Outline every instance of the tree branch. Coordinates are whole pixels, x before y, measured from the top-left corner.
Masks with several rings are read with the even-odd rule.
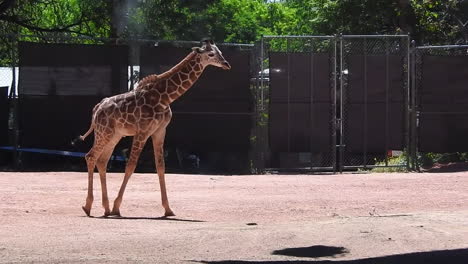
[[[80,20],[74,23],[61,27],[50,28],[46,28],[29,24],[27,21],[20,20],[18,17],[14,16],[10,16],[0,15],[0,20],[1,20],[16,24],[23,27],[27,28],[31,30],[45,32],[75,32],[69,29],[73,28],[71,27],[77,26],[85,22],[83,18],[80,18]]]
[[[2,0],[4,1],[0,2],[0,14],[3,14],[4,13],[14,4],[15,0]]]

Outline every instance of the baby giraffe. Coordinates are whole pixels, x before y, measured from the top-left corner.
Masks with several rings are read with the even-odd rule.
[[[104,209],[104,216],[120,216],[120,208],[126,186],[130,177],[134,171],[140,154],[148,138],[151,137],[153,145],[156,165],[161,191],[162,205],[165,210],[165,216],[175,216],[170,208],[167,196],[165,182],[165,167],[163,145],[167,126],[171,120],[172,114],[170,104],[186,92],[197,80],[208,65],[212,65],[227,70],[231,68],[230,64],[225,60],[217,46],[210,40],[202,41],[202,47],[195,47],[182,61],[166,72],[159,75],[150,75],[140,81],[136,89],[128,92],[104,99],[93,108],[91,125],[88,131],[79,139],[84,140],[94,129],[94,144],[85,157],[88,170],[88,190],[86,203],[82,208],[88,217],[90,216],[93,200],[93,173],[96,166],[99,172],[102,190],[102,202]],[[133,136],[133,140],[131,152],[125,168],[125,175],[118,195],[111,211],[109,204],[106,181],[106,171],[108,162],[115,146],[123,136]]]

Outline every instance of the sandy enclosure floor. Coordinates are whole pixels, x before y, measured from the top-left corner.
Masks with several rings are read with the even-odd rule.
[[[66,172],[14,173],[2,172],[0,176],[0,263],[76,263],[339,263],[468,263],[468,173],[300,175],[222,176],[167,174],[168,197],[176,217],[162,218],[163,210],[160,204],[159,186],[156,174],[134,174],[130,180],[121,209],[122,218],[102,218],[99,176],[95,174],[95,199],[91,218],[85,216],[81,209],[86,197],[87,173]],[[123,177],[123,173],[112,173],[107,176],[111,203],[116,195]]]

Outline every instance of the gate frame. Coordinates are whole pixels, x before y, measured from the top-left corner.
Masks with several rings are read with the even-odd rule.
[[[290,40],[295,39],[303,40],[320,41],[328,40],[331,42],[328,48],[330,49],[330,68],[336,69],[333,71],[329,72],[330,78],[330,92],[332,93],[331,104],[331,118],[329,121],[331,125],[331,142],[329,150],[331,154],[331,166],[312,166],[304,168],[294,168],[289,169],[281,168],[273,168],[266,166],[267,162],[267,156],[272,153],[269,148],[269,124],[256,130],[260,131],[259,135],[260,153],[259,152],[263,171],[288,171],[311,172],[324,172],[328,171],[335,172],[337,171],[336,152],[336,130],[337,126],[336,115],[336,104],[337,76],[336,71],[338,65],[337,62],[337,36],[335,35],[316,36],[310,35],[302,35],[298,36],[294,35],[264,35],[260,41],[260,56],[256,56],[261,60],[258,61],[255,70],[260,70],[259,74],[255,75],[256,83],[258,107],[257,111],[260,117],[269,112],[269,100],[266,99],[265,90],[270,91],[269,82],[265,84],[265,76],[264,72],[265,68],[265,61],[269,57],[264,55],[267,55],[269,51],[265,49],[266,41],[277,39],[281,39],[286,40],[287,44],[286,52],[289,53]],[[258,126],[260,120],[256,121]],[[288,90],[290,85],[288,81]]]
[[[286,39],[288,44],[290,39],[316,39],[321,40],[328,39],[333,41],[333,50],[332,57],[334,71],[329,74],[333,77],[331,81],[332,105],[332,128],[331,135],[333,143],[331,147],[332,159],[332,167],[314,167],[306,168],[304,172],[323,171],[342,172],[346,169],[358,169],[389,168],[394,167],[411,169],[411,161],[416,154],[411,149],[414,135],[412,132],[411,114],[414,113],[414,92],[411,78],[414,68],[411,56],[412,50],[410,35],[340,35],[317,36],[311,35],[302,35],[298,36],[292,35],[270,35],[262,36],[260,43],[260,55],[255,70],[260,70],[259,74],[255,76],[256,81],[257,99],[258,104],[257,111],[259,116],[268,112],[268,107],[266,99],[265,90],[269,88],[269,83],[265,83],[264,64],[269,51],[265,49],[265,41],[272,39]],[[358,166],[345,166],[343,161],[345,146],[344,137],[345,133],[344,128],[344,97],[343,92],[345,88],[344,81],[344,55],[343,42],[347,39],[394,39],[399,38],[406,41],[404,59],[406,63],[403,63],[405,77],[403,78],[404,90],[404,108],[403,113],[404,117],[403,134],[405,147],[402,151],[407,152],[405,165],[389,165],[387,155],[385,158],[385,165],[367,165],[367,162]],[[258,153],[260,156],[261,170],[266,171],[272,170],[276,171],[285,170],[290,171],[294,169],[274,168],[267,168],[266,163],[266,156],[269,152],[268,125],[263,128],[259,127],[257,137],[259,140],[260,150]],[[388,48],[387,47],[386,53],[388,57]],[[258,124],[261,117],[259,117]]]
[[[411,153],[409,151],[411,140],[411,126],[409,113],[411,113],[413,108],[411,102],[411,82],[412,70],[411,49],[411,43],[410,34],[405,35],[339,35],[340,47],[340,70],[339,74],[340,84],[340,91],[339,95],[340,99],[340,111],[339,115],[340,139],[339,145],[337,145],[339,156],[339,164],[338,164],[340,173],[347,169],[362,169],[385,168],[401,168],[405,167],[409,172],[410,168]],[[402,151],[407,152],[405,165],[388,165],[388,156],[385,157],[385,165],[367,165],[367,149],[364,150],[364,164],[355,166],[351,165],[344,165],[344,154],[346,146],[344,140],[346,133],[344,129],[344,122],[345,118],[343,110],[345,107],[343,94],[346,88],[343,81],[346,74],[343,69],[345,53],[343,46],[343,42],[347,39],[361,39],[365,40],[370,39],[399,39],[406,40],[407,43],[405,56],[406,64],[402,64],[402,67],[406,68],[406,75],[402,82],[406,82],[405,88],[404,111],[404,129],[403,133],[406,147]],[[386,56],[390,56],[388,47],[386,47]],[[388,115],[388,103],[387,105],[387,109],[385,114]],[[366,72],[364,72],[365,80],[367,76]],[[386,83],[390,82],[387,77]],[[363,139],[367,139],[365,135]],[[363,54],[366,56],[367,52]],[[367,109],[365,113],[367,116]],[[365,128],[365,134],[367,133]]]
[[[426,113],[421,110],[419,98],[419,90],[422,85],[423,74],[422,67],[422,59],[425,54],[431,51],[445,52],[447,54],[451,54],[463,49],[466,57],[468,58],[465,51],[468,50],[468,44],[456,45],[437,45],[417,46],[413,40],[412,45],[412,56],[411,60],[412,68],[411,80],[412,90],[412,95],[411,102],[413,109],[411,113],[411,130],[412,136],[411,141],[411,168],[416,171],[421,172],[421,165],[418,159],[420,155],[419,146],[420,125],[421,116]],[[443,114],[447,115],[456,114],[463,114],[467,115],[468,111],[464,112],[427,112],[431,114]]]

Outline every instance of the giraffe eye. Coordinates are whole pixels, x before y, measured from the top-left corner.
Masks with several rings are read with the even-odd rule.
[[[208,53],[209,58],[210,57],[214,57],[216,55],[213,53]]]

